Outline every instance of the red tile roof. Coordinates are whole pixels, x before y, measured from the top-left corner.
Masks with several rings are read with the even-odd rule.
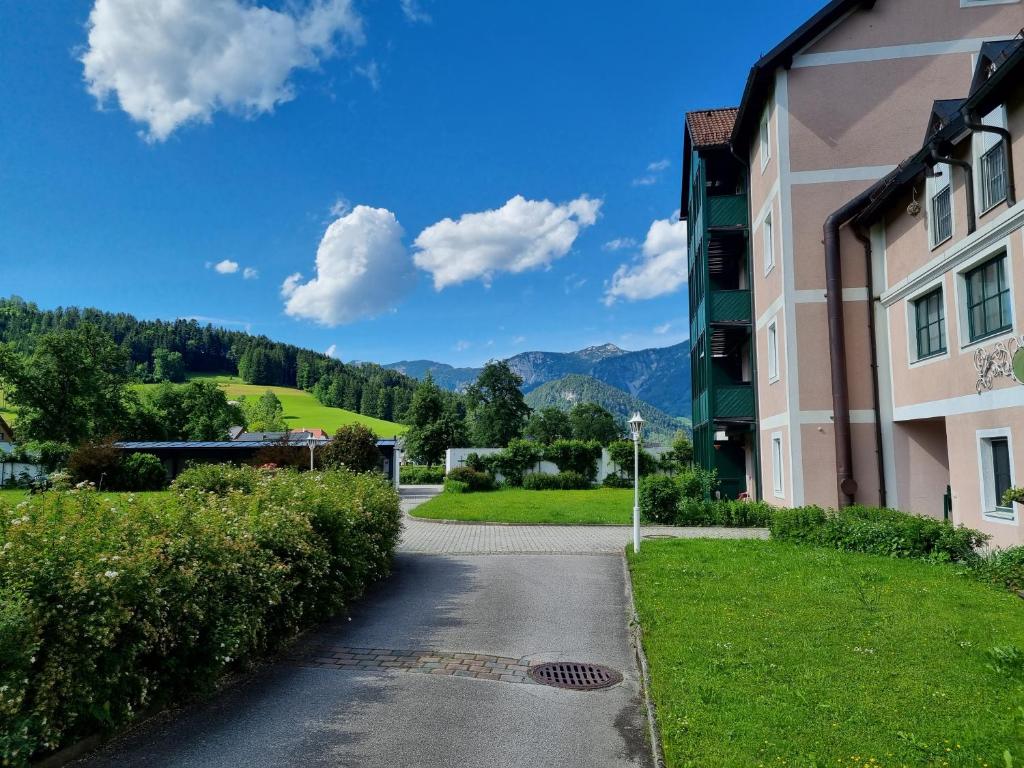
[[[698,148],[718,146],[727,144],[731,136],[739,108],[730,108],[694,111],[687,114],[686,119],[691,137],[692,147]]]

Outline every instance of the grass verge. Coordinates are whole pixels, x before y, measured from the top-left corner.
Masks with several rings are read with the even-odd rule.
[[[490,492],[458,494],[443,493],[415,509],[411,515],[422,518],[482,522],[579,525],[584,524],[631,524],[632,515],[633,491],[628,489],[598,488],[590,490],[553,491],[531,491],[520,489],[506,489]]]
[[[792,768],[921,766],[1003,768],[1006,749],[1019,766],[1024,756],[1024,610],[1020,598],[964,577],[955,567],[762,541],[673,540],[645,543],[640,556],[629,559],[668,766],[785,766]]]

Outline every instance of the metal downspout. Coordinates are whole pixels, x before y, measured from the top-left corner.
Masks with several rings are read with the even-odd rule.
[[[1004,157],[1007,171],[1007,202],[1009,208],[1016,204],[1015,175],[1013,161],[1011,135],[1008,129],[996,126],[990,126],[983,123],[972,113],[964,113],[965,127],[975,132],[985,132],[997,134],[1001,137],[1004,150]]]
[[[830,362],[835,439],[837,488],[840,507],[852,505],[858,488],[853,476],[852,446],[847,368],[840,240],[840,228],[847,223],[870,201],[870,197],[877,185],[873,185],[829,215],[823,226],[826,276],[826,296],[830,351]]]
[[[887,506],[887,492],[884,468],[883,438],[882,433],[878,365],[878,356],[874,314],[876,298],[874,292],[872,249],[870,238],[858,222],[852,228],[855,235],[864,247],[866,268],[867,306],[867,324],[869,336],[870,363],[874,417],[878,482],[879,506],[883,507]]]
[[[973,173],[973,168],[969,162],[948,156],[941,155],[934,147],[930,153],[929,158],[936,164],[946,164],[962,168],[965,174],[966,180],[967,221],[968,234],[974,233],[976,229],[977,218],[976,214]]]

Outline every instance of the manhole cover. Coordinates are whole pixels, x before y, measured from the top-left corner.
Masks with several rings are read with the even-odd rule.
[[[618,683],[622,681],[622,674],[601,665],[573,662],[549,662],[530,667],[528,671],[529,676],[537,683],[561,688],[577,690],[589,690],[605,688]]]

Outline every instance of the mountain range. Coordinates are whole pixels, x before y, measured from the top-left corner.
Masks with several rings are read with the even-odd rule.
[[[534,351],[521,353],[508,359],[509,366],[523,378],[523,391],[528,394],[543,385],[572,375],[590,377],[654,407],[673,417],[689,417],[691,409],[690,397],[691,391],[689,353],[689,342],[685,341],[673,346],[632,351],[624,350],[613,344],[606,344],[566,353]],[[418,379],[422,378],[429,372],[438,385],[452,391],[462,391],[478,377],[481,368],[457,367],[429,360],[396,361],[384,366]]]
[[[589,376],[577,374],[571,374],[560,379],[544,383],[526,394],[525,401],[531,408],[538,409],[553,406],[567,411],[579,402],[598,403],[612,413],[620,423],[625,423],[638,410],[646,422],[644,429],[645,438],[652,442],[670,443],[675,433],[690,426],[690,419],[683,417],[673,417],[652,405],[608,384]]]

